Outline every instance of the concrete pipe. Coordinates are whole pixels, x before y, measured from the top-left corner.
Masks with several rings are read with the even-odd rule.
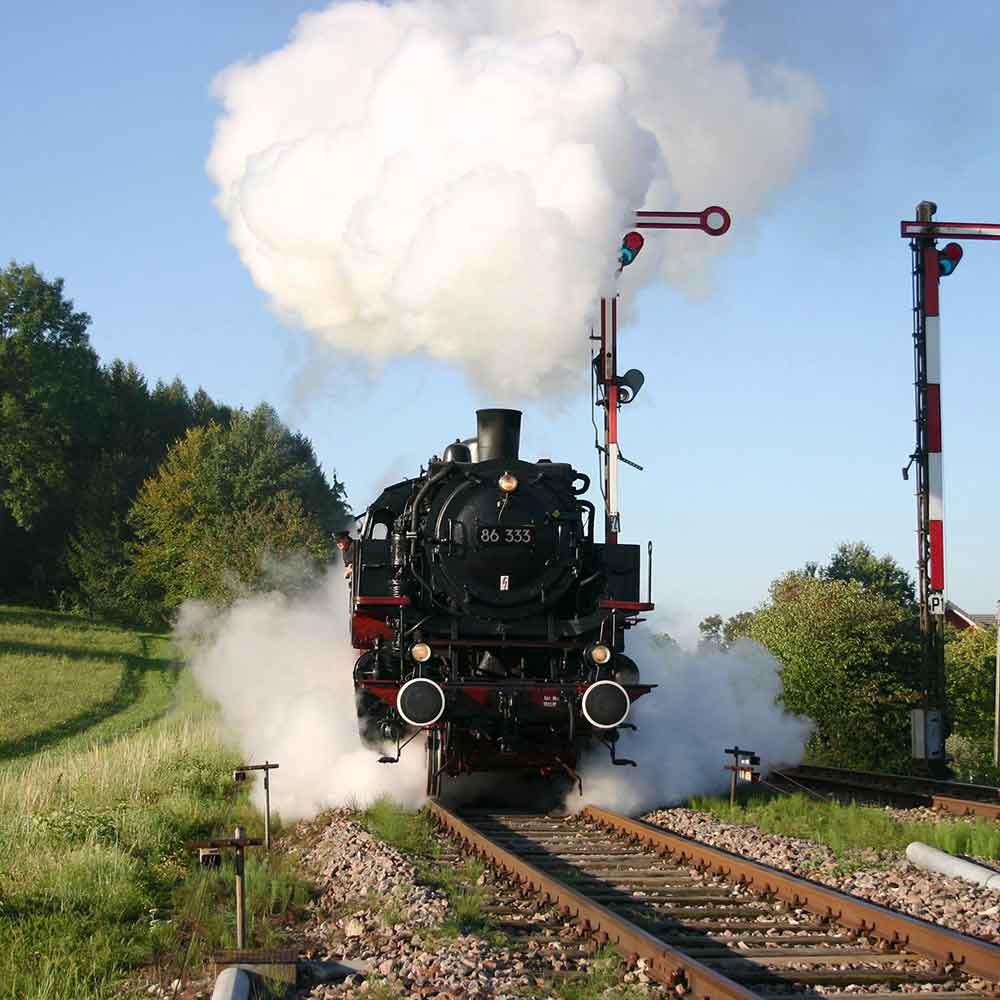
[[[922,869],[936,872],[961,879],[994,890],[1000,890],[1000,873],[992,869],[959,858],[921,842],[911,842],[906,849],[906,857],[913,864]]]
[[[250,977],[246,971],[235,967],[227,967],[217,977],[211,1000],[249,1000],[251,993],[251,982]]]

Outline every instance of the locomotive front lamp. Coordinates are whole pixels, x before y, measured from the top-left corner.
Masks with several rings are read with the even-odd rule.
[[[498,480],[498,485],[500,490],[505,493],[511,493],[517,489],[518,485],[518,480],[514,475],[508,472],[504,472]]]
[[[429,660],[432,655],[432,650],[428,643],[419,642],[410,647],[410,656],[418,663],[423,663]]]
[[[597,643],[589,648],[589,655],[591,659],[596,665],[601,666],[605,665],[611,660],[611,649],[607,646],[601,643]]]

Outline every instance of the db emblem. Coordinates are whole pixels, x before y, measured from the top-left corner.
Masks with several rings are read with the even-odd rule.
[[[501,575],[499,579],[499,588],[501,592],[509,591],[509,575]]]

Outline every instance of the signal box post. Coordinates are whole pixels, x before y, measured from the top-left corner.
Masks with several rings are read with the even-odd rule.
[[[1000,240],[1000,224],[934,222],[937,205],[925,200],[916,206],[916,220],[901,222],[900,236],[911,241],[913,288],[913,321],[916,447],[902,475],[907,480],[910,465],[917,465],[917,562],[924,705],[913,713],[913,756],[918,765],[934,774],[946,775],[943,714],[945,704],[944,627],[946,606],[945,581],[941,384],[940,279],[953,273],[963,255],[962,247],[952,241],[939,250],[936,241],[940,238]]]
[[[631,369],[619,377],[617,371],[617,295],[609,299],[603,296],[600,301],[600,355],[594,359],[597,385],[602,394],[596,404],[604,408],[603,489],[605,504],[605,542],[616,545],[620,528],[620,514],[618,498],[618,466],[621,461],[641,470],[640,466],[621,457],[618,438],[618,413],[621,406],[633,400],[644,382],[644,374],[637,369]],[[626,234],[619,251],[619,271],[633,262],[644,245],[644,238],[638,230],[679,229],[699,230],[711,236],[722,236],[731,226],[730,214],[722,207],[711,206],[700,212],[670,212],[636,211],[633,223],[634,230]]]
[[[724,753],[733,757],[732,763],[724,765],[724,769],[731,772],[730,785],[730,806],[735,808],[737,797],[737,786],[741,783],[759,783],[759,772],[754,769],[760,764],[760,757],[751,750],[747,750],[735,745],[731,748],[725,748]]]
[[[190,850],[199,849],[203,863],[218,855],[221,850],[230,849],[235,850],[235,891],[236,947],[241,950],[246,948],[245,868],[244,852],[247,847],[263,845],[261,838],[247,838],[243,827],[236,826],[233,838],[218,838],[206,841],[195,841],[186,843],[186,848]]]

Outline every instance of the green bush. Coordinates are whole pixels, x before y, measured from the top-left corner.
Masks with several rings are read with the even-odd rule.
[[[789,711],[809,717],[816,725],[809,746],[810,758],[839,766],[889,771],[910,766],[909,711],[920,700],[915,674],[919,658],[914,619],[910,610],[854,580],[821,579],[793,572],[772,584],[771,602],[754,613],[749,635],[767,647],[781,663],[782,700]]]

